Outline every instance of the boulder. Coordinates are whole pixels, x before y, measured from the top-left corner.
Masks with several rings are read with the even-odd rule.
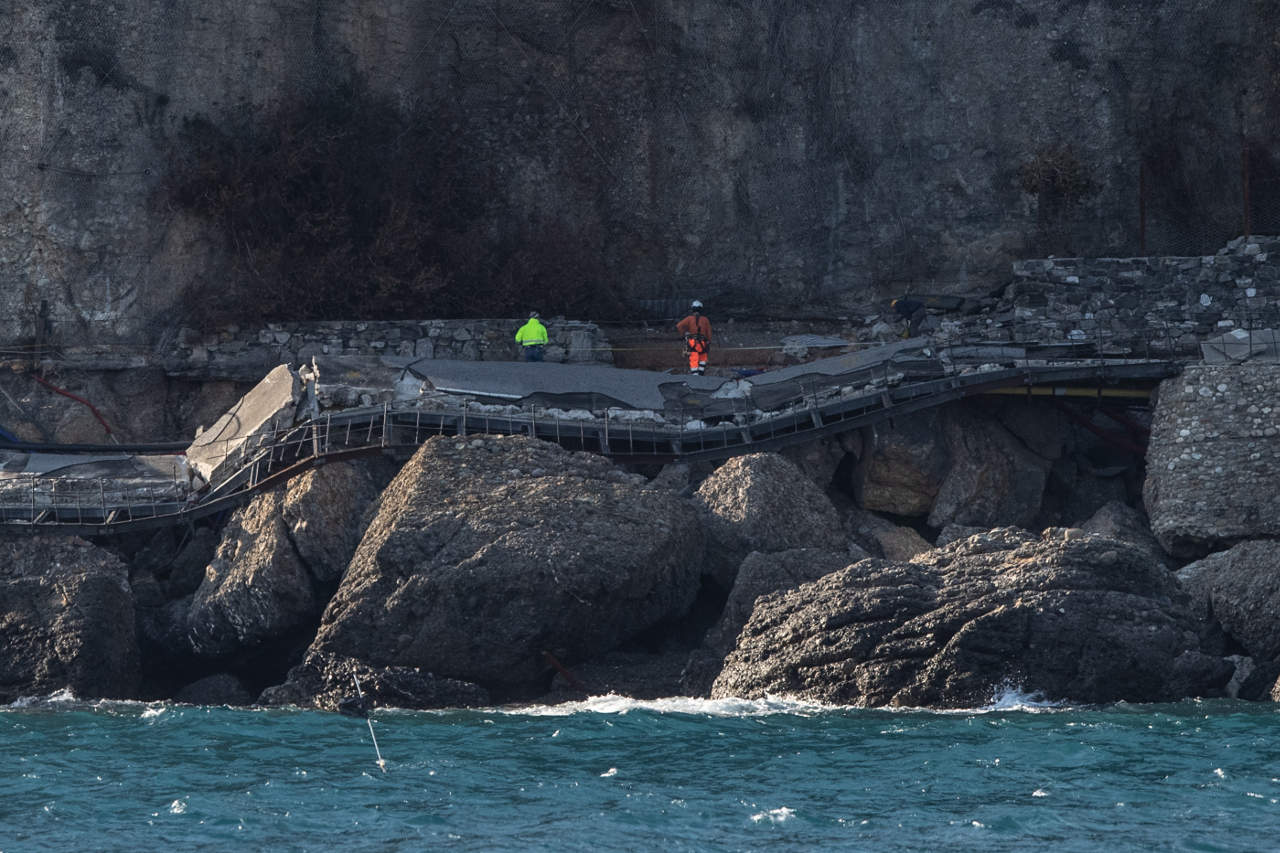
[[[415,667],[442,677],[477,683],[498,697],[528,696],[545,690],[553,673],[546,651],[568,665],[605,653],[657,624],[683,616],[697,596],[703,556],[701,528],[689,502],[665,488],[650,488],[643,476],[624,473],[601,456],[568,452],[552,444],[522,437],[436,438],[425,443],[383,493],[377,510],[324,617],[311,653],[353,658],[373,667]]]
[[[191,651],[204,658],[219,658],[254,648],[302,630],[309,637],[329,596],[356,547],[364,525],[366,511],[377,496],[376,485],[365,467],[352,463],[331,463],[304,473],[278,488],[261,494],[232,516],[201,584],[193,596],[185,623]]]
[[[1143,548],[1151,557],[1162,565],[1168,566],[1167,556],[1152,533],[1145,517],[1140,511],[1120,501],[1110,501],[1097,510],[1089,519],[1078,526],[1086,532],[1122,540]]]
[[[934,547],[941,547],[977,534],[985,533],[988,528],[953,524],[947,524],[939,533],[935,540]]]
[[[864,452],[852,475],[853,493],[859,505],[868,510],[907,517],[928,515],[950,467],[950,458],[943,432],[943,416],[940,410],[923,412],[898,422],[892,428],[887,423],[867,429]]]
[[[204,579],[192,598],[186,621],[186,632],[191,651],[203,658],[222,658],[283,636],[296,629],[323,607],[312,579],[289,538],[281,512],[285,492],[283,487],[255,496],[247,506],[236,511],[227,524],[213,560],[207,565]]]
[[[1215,622],[1256,661],[1269,662],[1280,660],[1280,633],[1276,626],[1276,615],[1280,610],[1280,560],[1274,540],[1252,540],[1186,565],[1175,576],[1191,597],[1194,613],[1207,622]]]
[[[842,467],[851,453],[856,459],[862,453],[862,432],[850,431],[827,438],[798,445],[784,449],[779,453],[789,460],[822,490],[834,485],[842,489],[849,484],[837,480],[838,474],[846,469]]]
[[[854,496],[864,509],[906,517],[926,517],[929,525],[940,528],[952,523],[987,528],[998,525],[1028,525],[1037,517],[1052,461],[1061,451],[1060,430],[1029,444],[1019,433],[1032,433],[1042,418],[1008,416],[1019,434],[1005,427],[987,408],[974,405],[953,405],[898,421],[893,427],[882,425],[868,430],[867,447],[853,471]],[[1051,456],[1041,456],[1031,448],[1040,448]]]
[[[174,702],[205,706],[216,705],[245,706],[253,703],[254,697],[240,679],[230,673],[218,673],[200,679],[181,688],[173,697]]]
[[[971,526],[1030,525],[1039,513],[1051,462],[1035,453],[1001,424],[971,407],[953,407],[945,419],[945,438],[951,462],[928,514],[928,525],[940,528],[952,523]]]
[[[736,457],[727,461],[702,482],[693,499],[700,509],[708,536],[707,571],[722,587],[730,587],[738,567],[750,551],[771,552],[807,547],[838,551],[844,547],[839,515],[826,495],[791,462],[777,454],[759,453]]]
[[[739,632],[749,619],[757,598],[764,594],[792,589],[849,565],[850,559],[846,554],[814,548],[801,548],[771,553],[752,552],[742,563],[719,620],[708,632],[704,640],[704,646],[723,658],[736,644]]]
[[[849,512],[845,526],[849,533],[851,563],[865,556],[874,556],[894,560],[908,560],[932,547],[921,535],[911,528],[898,525],[875,514],[854,508]]]
[[[1177,581],[1141,549],[1119,540],[1050,528],[1040,537],[1012,528],[1001,528],[951,543],[905,562],[868,559],[785,593],[762,596],[711,690],[714,697],[784,695],[831,703],[872,706],[973,707],[989,703],[1000,690],[1015,688],[1051,699],[1082,702],[1159,701],[1219,693],[1235,669],[1229,662],[1200,652],[1195,621]]]
[[[135,698],[139,684],[139,652],[136,639],[134,606],[126,566],[112,553],[77,538],[41,537],[0,540],[0,645],[6,650],[0,657],[0,703],[9,704],[21,696],[42,696],[66,688],[79,698]]]
[[[311,707],[331,711],[339,710],[340,703],[356,695],[356,680],[362,693],[376,707],[419,709],[453,707],[476,707],[491,704],[489,694],[477,685],[424,672],[415,667],[397,666],[370,666],[361,661],[323,653],[310,653],[300,664],[291,669],[284,684],[265,689],[257,700],[259,705]]]
[[[1167,552],[1182,559],[1195,559],[1242,541],[1280,537],[1280,489],[1276,489],[1276,471],[1280,456],[1280,434],[1273,402],[1280,397],[1280,364],[1244,364],[1227,366],[1188,366],[1181,376],[1161,382],[1152,426],[1143,498],[1153,533]]]

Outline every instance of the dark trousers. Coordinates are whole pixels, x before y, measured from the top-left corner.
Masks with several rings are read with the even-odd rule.
[[[544,355],[544,344],[531,344],[523,346],[523,353],[524,361],[529,362],[542,362]]]

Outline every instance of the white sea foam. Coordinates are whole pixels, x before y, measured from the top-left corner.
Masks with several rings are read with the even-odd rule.
[[[70,688],[63,688],[46,696],[19,696],[9,707],[16,708],[40,707],[50,704],[64,704],[75,703],[80,701],[72,692]]]
[[[158,717],[165,713],[167,706],[160,704],[153,704],[146,708],[140,715],[142,719],[148,719]]]
[[[689,697],[677,697],[643,700],[612,694],[607,694],[576,701],[550,705],[515,706],[502,709],[498,713],[534,716],[566,716],[585,713],[620,714],[641,710],[653,712],[718,717],[740,717],[782,714],[803,715],[830,712],[835,706],[776,697],[753,700],[731,698],[723,699],[708,699]]]
[[[751,821],[758,823],[765,820],[775,824],[782,823],[796,815],[793,809],[784,806],[764,812],[751,815]]]

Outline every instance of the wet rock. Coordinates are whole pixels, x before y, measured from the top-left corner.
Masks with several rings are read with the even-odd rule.
[[[361,693],[370,699],[374,707],[421,709],[452,707],[474,707],[492,704],[488,693],[477,685],[459,680],[441,677],[414,667],[398,666],[371,666],[359,660],[320,653],[309,654],[302,663],[290,670],[287,680],[281,685],[265,689],[258,699],[258,704],[270,706],[290,705],[336,711],[343,700],[356,696],[356,679]]]
[[[114,555],[75,537],[37,537],[0,540],[0,648],[0,703],[8,704],[21,696],[42,696],[68,687],[78,698],[134,698],[139,684],[139,652],[136,638],[134,606],[126,566]]]
[[[415,667],[438,676],[479,683],[499,698],[544,692],[554,671],[543,653],[549,652],[569,666],[604,653],[657,624],[683,616],[696,597],[704,554],[700,527],[689,503],[666,489],[650,488],[642,476],[624,474],[600,456],[567,452],[551,444],[518,436],[468,439],[433,438],[420,449],[381,496],[377,512],[327,610],[311,651],[360,660],[373,667]]]
[[[685,663],[685,654],[676,652],[661,654],[627,651],[616,651],[557,673],[547,694],[538,698],[538,702],[547,704],[580,700],[588,696],[618,695],[638,699],[656,699],[681,695],[686,692],[680,679]]]
[[[805,547],[840,550],[844,545],[839,516],[828,497],[793,464],[777,454],[760,453],[735,457],[722,465],[702,483],[694,496],[708,534],[707,569],[722,587],[729,587],[742,560],[753,550],[766,552]]]
[[[1117,540],[1051,528],[1040,537],[1005,527],[952,543],[905,562],[865,560],[789,592],[761,597],[711,692],[716,697],[780,694],[833,703],[872,706],[972,707],[989,703],[997,692],[1011,687],[1052,699],[1084,702],[1159,701],[1220,692],[1234,669],[1229,663],[1200,651],[1195,622],[1176,580],[1141,549]]]
[[[209,706],[223,705],[236,706],[245,706],[253,703],[254,697],[240,679],[230,673],[219,673],[198,680],[187,685],[178,691],[173,697],[173,701],[187,704]]]

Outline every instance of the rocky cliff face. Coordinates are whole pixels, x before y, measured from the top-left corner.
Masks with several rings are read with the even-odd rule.
[[[165,194],[170,167],[192,138],[234,137],[315,91],[361,79],[371,93],[423,118],[427,192],[450,211],[421,240],[465,247],[441,258],[520,256],[533,243],[579,247],[624,297],[661,299],[696,292],[728,306],[883,293],[920,283],[942,290],[1005,279],[1010,258],[1032,254],[1138,254],[1139,198],[1145,200],[1147,249],[1180,254],[1211,251],[1242,224],[1241,154],[1252,167],[1253,228],[1260,231],[1276,169],[1264,144],[1276,135],[1272,80],[1278,63],[1265,1],[990,0],[954,3],[651,0],[578,4],[547,0],[492,4],[251,1],[224,7],[188,0],[165,3],[50,0],[5,4],[0,40],[0,180],[9,188],[0,215],[0,336],[36,335],[43,316],[64,337],[155,342],[195,294],[216,295],[230,276],[254,274],[235,263],[238,239]],[[514,268],[517,286],[558,269],[536,254]],[[444,271],[480,281],[483,269]]]

